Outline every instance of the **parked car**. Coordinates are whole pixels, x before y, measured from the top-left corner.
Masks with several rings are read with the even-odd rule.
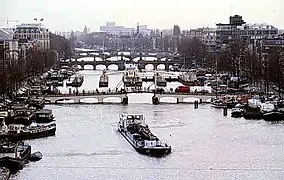
[[[190,87],[188,86],[178,86],[175,90],[176,93],[189,93],[190,91]]]

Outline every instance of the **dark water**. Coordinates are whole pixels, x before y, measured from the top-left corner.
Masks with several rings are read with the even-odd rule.
[[[234,119],[229,116],[225,118],[222,114],[222,110],[213,108],[209,105],[201,105],[195,110],[192,104],[162,104],[155,106],[151,104],[151,95],[141,95],[133,95],[129,97],[130,104],[126,107],[119,104],[89,105],[54,105],[46,107],[53,109],[57,124],[57,136],[28,141],[32,146],[32,151],[41,151],[44,158],[40,161],[27,164],[25,168],[12,177],[12,179],[21,179],[36,180],[40,179],[51,180],[56,179],[60,180],[83,179],[155,179],[284,179],[284,123],[270,123],[263,121],[250,121],[242,119]],[[138,154],[133,148],[117,131],[118,117],[120,113],[140,113],[145,115],[146,121],[153,133],[161,139],[166,140],[168,144],[172,146],[172,154],[162,158],[154,158]],[[90,73],[86,79],[90,79],[94,74]]]

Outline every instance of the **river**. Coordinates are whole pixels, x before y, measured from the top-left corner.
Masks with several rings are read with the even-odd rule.
[[[231,118],[229,109],[228,116],[224,117],[221,109],[214,109],[208,104],[202,104],[195,110],[193,104],[184,104],[164,103],[157,105],[151,105],[151,94],[133,94],[129,96],[129,104],[125,106],[111,103],[107,104],[61,105],[49,105],[45,107],[53,110],[57,125],[56,136],[28,141],[32,146],[32,151],[42,151],[43,157],[42,161],[28,163],[24,169],[13,175],[11,179],[17,179],[37,180],[41,179],[50,180],[73,180],[94,179],[98,180],[127,179],[200,179],[282,179],[284,175],[283,145],[284,141],[284,123],[271,123],[263,121],[249,121],[241,118],[237,119]],[[172,153],[162,158],[156,158],[138,154],[133,148],[117,131],[118,118],[120,113],[140,113],[145,115],[146,121],[152,132],[172,146]],[[98,87],[98,81],[101,71],[86,70],[79,72],[85,76],[85,82],[79,90],[91,91]],[[110,89],[115,88],[121,78],[121,74],[114,71],[108,71],[110,78]],[[170,83],[168,87],[176,88],[180,83]],[[60,88],[61,91],[68,92],[68,88]],[[165,102],[176,102],[172,99],[166,99]],[[115,101],[110,98],[110,102]]]

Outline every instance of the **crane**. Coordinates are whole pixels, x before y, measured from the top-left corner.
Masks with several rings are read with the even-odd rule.
[[[9,27],[9,23],[18,23],[18,21],[14,20],[10,20],[7,18],[4,20],[0,20],[6,22],[7,26],[8,29]]]

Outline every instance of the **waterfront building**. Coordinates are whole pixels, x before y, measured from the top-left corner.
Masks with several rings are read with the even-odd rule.
[[[206,48],[208,52],[215,52],[216,48],[216,29],[214,28],[204,27],[202,28],[192,29],[188,32],[190,33],[186,36],[189,36],[191,38],[196,38],[200,39],[202,43]]]
[[[19,55],[23,54],[21,52],[20,54],[21,50],[18,45],[18,41],[13,39],[13,38],[11,34],[2,29],[0,29],[0,67],[2,67],[6,64],[11,63],[9,62],[17,60],[19,59]]]
[[[36,48],[40,49],[43,51],[48,51],[50,48],[50,42],[49,33],[48,29],[44,28],[40,23],[31,23],[29,24],[22,24],[17,26],[14,32],[13,38],[19,40],[25,40],[31,43],[35,49]]]
[[[275,27],[271,25],[265,24],[249,24],[245,23],[242,19],[242,16],[236,15],[230,17],[230,22],[227,24],[219,23],[215,25],[217,25],[216,36],[216,41],[217,49],[220,50],[223,44],[227,44],[231,41],[234,40],[238,40],[245,41],[249,43],[252,43],[259,40],[266,39],[272,39],[278,36],[278,29]]]

